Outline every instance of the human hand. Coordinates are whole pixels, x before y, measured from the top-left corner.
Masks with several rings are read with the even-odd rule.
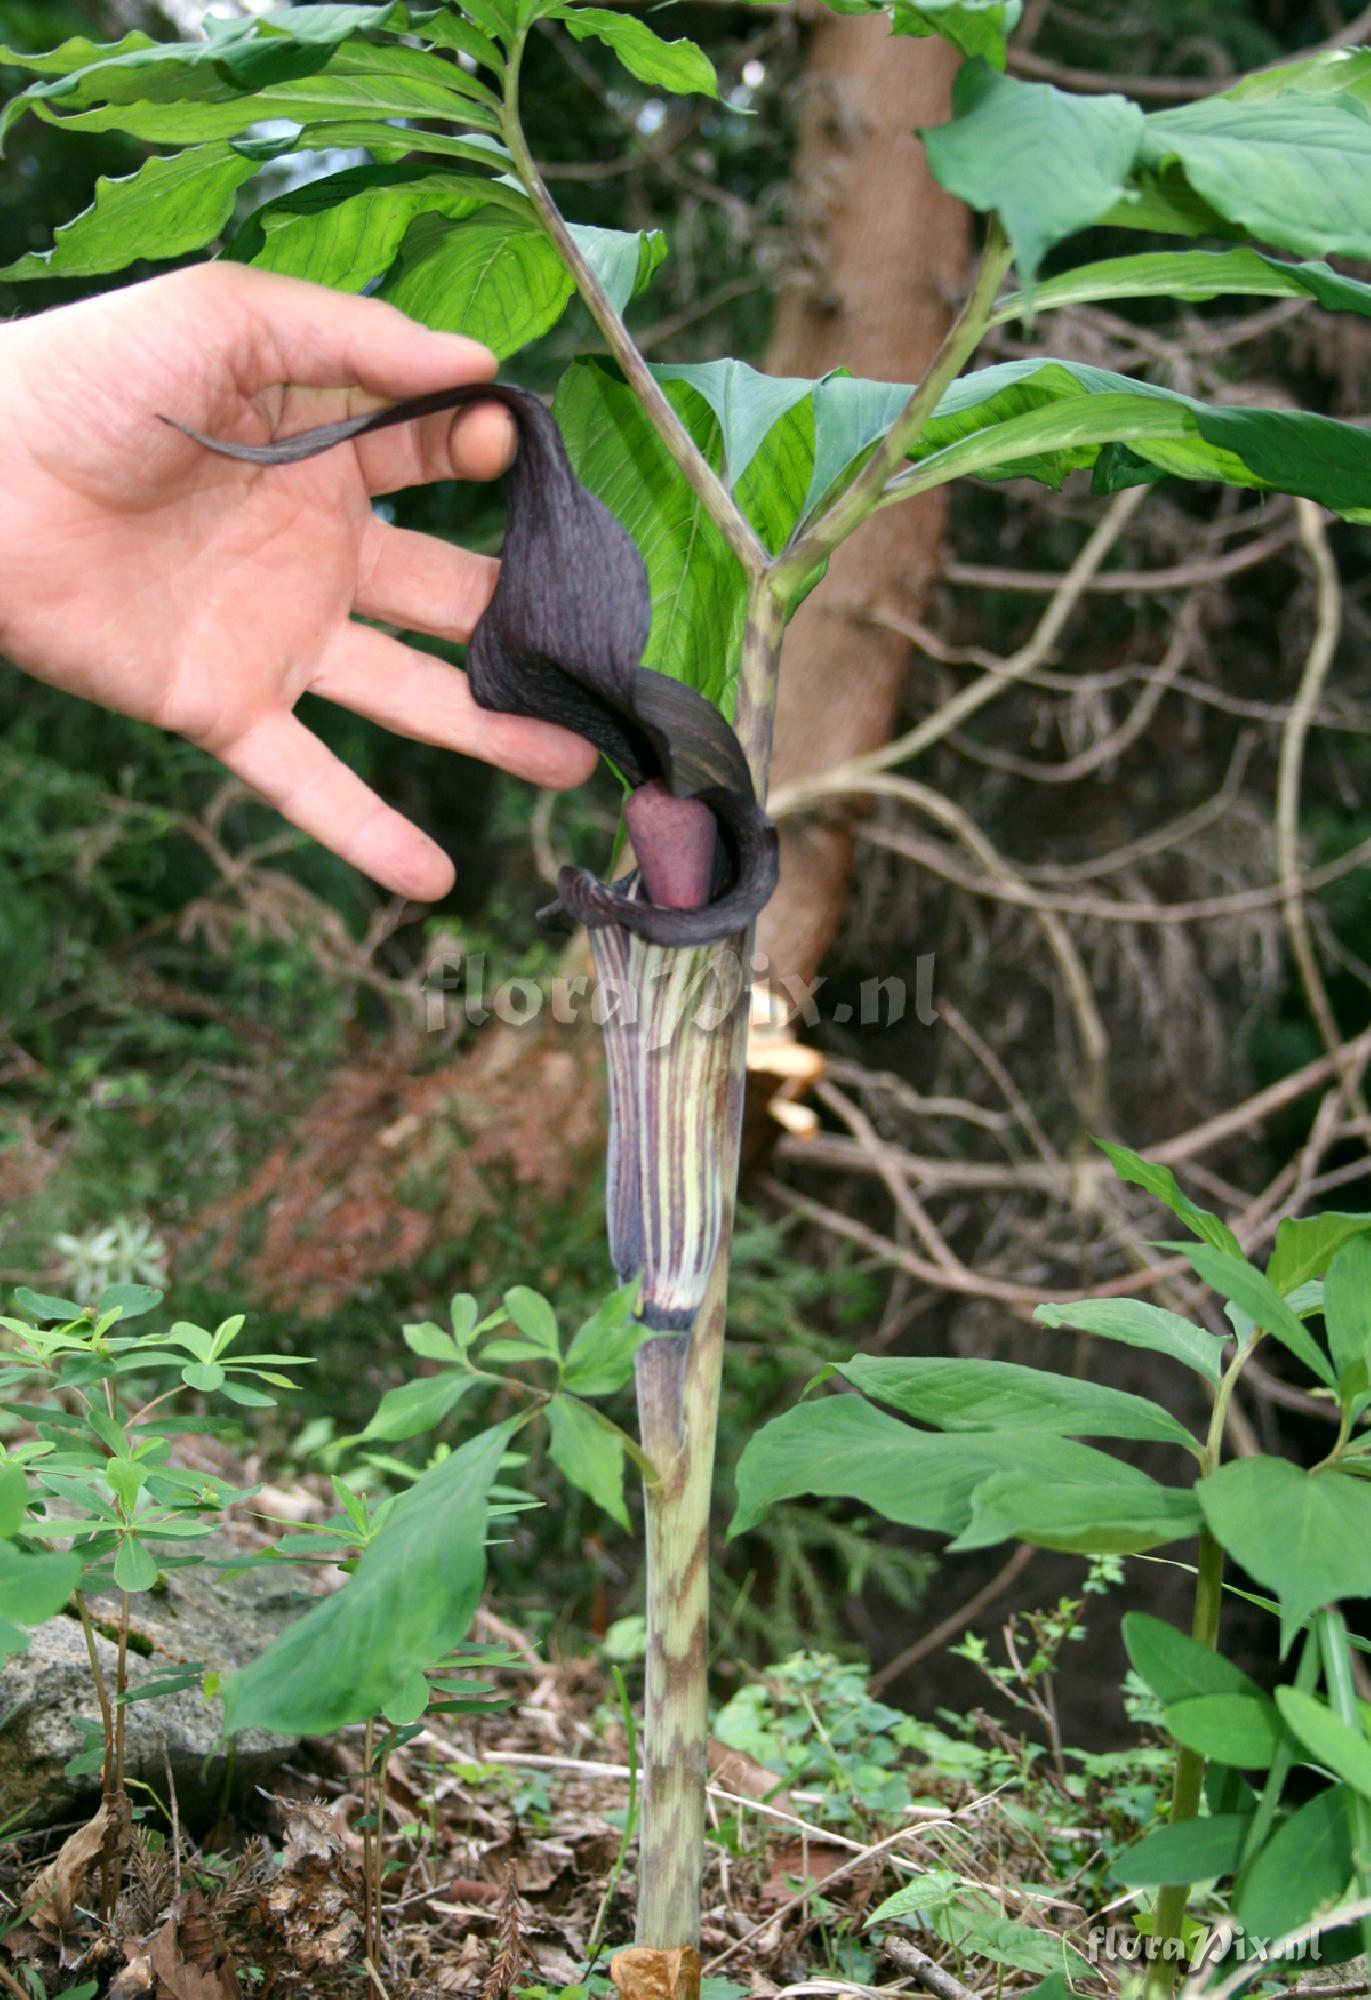
[[[469,636],[493,589],[498,563],[376,518],[371,499],[421,481],[493,478],[508,464],[515,438],[507,412],[491,404],[379,431],[306,463],[267,469],[213,455],[157,419],[165,414],[210,435],[257,443],[402,398],[492,376],[496,359],[480,344],[416,325],[388,304],[225,262],[185,270],[0,329],[0,651],[39,679],[176,732],[210,751],[293,822],[391,890],[426,900],[446,893],[454,873],[442,849],[367,788],[292,712],[307,689],[409,737],[473,755],[546,785],[578,784],[592,771],[595,753],[583,740],[549,724],[479,710],[460,671],[352,618],[358,615],[459,641]]]

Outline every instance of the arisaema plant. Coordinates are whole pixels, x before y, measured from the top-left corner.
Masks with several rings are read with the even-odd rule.
[[[652,92],[718,94],[712,63],[692,42],[665,39],[669,15],[551,0],[468,0],[422,9],[374,5],[309,5],[205,24],[204,40],[163,45],[136,31],[105,47],[79,37],[47,53],[0,52],[35,79],[5,109],[78,132],[119,131],[156,149],[134,175],[98,184],[92,206],[0,277],[99,274],[205,249],[346,290],[374,289],[417,319],[476,335],[507,359],[548,330],[579,293],[605,345],[567,368],[548,410],[506,387],[521,432],[502,581],[469,663],[480,698],[582,727],[624,778],[641,875],[628,885],[564,875],[561,913],[591,928],[602,978],[620,994],[609,1025],[611,1247],[624,1286],[563,1354],[547,1304],[515,1290],[493,1333],[459,1300],[451,1328],[410,1328],[411,1345],[445,1371],[447,1411],[500,1365],[556,1368],[555,1386],[525,1399],[530,1414],[476,1435],[405,1491],[342,1592],[314,1610],[228,1689],[230,1723],[324,1730],[382,1713],[413,1722],[428,1699],[423,1670],[461,1637],[481,1591],[487,1499],[519,1423],[546,1417],[555,1462],[620,1518],[626,1456],[643,1475],[649,1576],[645,1796],[639,1842],[637,1944],[669,1954],[676,1986],[696,1978],[705,1787],[708,1530],[746,1034],[748,925],[771,883],[775,849],[762,807],[784,627],[838,545],[873,512],[958,478],[1091,478],[1097,493],[1168,477],[1303,495],[1351,521],[1371,521],[1371,434],[1307,411],[1206,404],[1159,384],[1052,357],[1045,338],[1054,308],[1086,301],[1281,295],[1329,312],[1371,314],[1371,287],[1338,273],[1328,256],[1371,257],[1371,51],[1344,49],[1248,78],[1201,101],[1150,114],[1120,96],[1077,96],[1004,73],[1019,0],[841,0],[878,34],[945,38],[965,56],[949,122],[922,134],[933,175],[985,219],[979,268],[923,381],[771,379],[736,359],[648,365],[622,315],[669,250],[659,234],[586,227],[560,213],[533,159],[520,117],[520,66],[542,23],[605,47]],[[970,367],[988,328],[1022,318],[1043,351],[1005,365]],[[1096,226],[1162,242],[1069,268],[1058,246]],[[591,1406],[637,1371],[637,1437]],[[297,453],[260,434],[226,442],[262,447],[264,479]],[[254,196],[258,175],[284,158],[294,167],[288,192]],[[372,163],[333,171],[337,148],[363,149]]]

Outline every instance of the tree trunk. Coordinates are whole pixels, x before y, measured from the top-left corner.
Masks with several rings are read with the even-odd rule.
[[[793,176],[808,280],[787,286],[780,298],[765,367],[776,374],[815,377],[841,364],[857,375],[914,383],[939,346],[965,280],[968,246],[966,210],[933,183],[913,128],[945,121],[956,57],[941,41],[887,37],[874,19],[822,14],[814,26],[806,77],[807,105]],[[888,740],[898,716],[909,659],[909,642],[868,622],[873,612],[920,614],[937,567],[945,518],[943,493],[933,493],[877,514],[835,556],[827,578],[797,614],[786,640],[775,735],[774,786],[832,767]],[[774,972],[811,977],[838,928],[851,862],[851,832],[812,820],[783,827],[781,887],[760,919],[758,941]]]

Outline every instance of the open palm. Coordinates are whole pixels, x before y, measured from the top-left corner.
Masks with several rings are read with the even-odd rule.
[[[209,434],[257,443],[408,395],[489,377],[495,358],[477,344],[421,328],[387,305],[234,265],[206,265],[0,330],[0,646],[24,669],[70,691],[177,732],[209,750],[294,822],[390,888],[422,898],[445,892],[452,866],[432,841],[385,804],[293,715],[300,694],[311,690],[413,738],[473,754],[547,785],[581,782],[594,764],[590,746],[556,727],[478,710],[461,673],[353,616],[460,640],[467,637],[493,589],[497,564],[438,539],[385,524],[372,511],[372,497],[432,479],[494,477],[514,448],[511,421],[495,404],[397,427],[298,465],[268,469],[216,457],[158,420],[164,414]]]

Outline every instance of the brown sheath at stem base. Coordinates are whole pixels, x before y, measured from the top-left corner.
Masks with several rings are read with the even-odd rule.
[[[701,1957],[693,1945],[671,1949],[633,1947],[618,1952],[610,1961],[610,1976],[623,2000],[699,2000],[701,1985]]]

